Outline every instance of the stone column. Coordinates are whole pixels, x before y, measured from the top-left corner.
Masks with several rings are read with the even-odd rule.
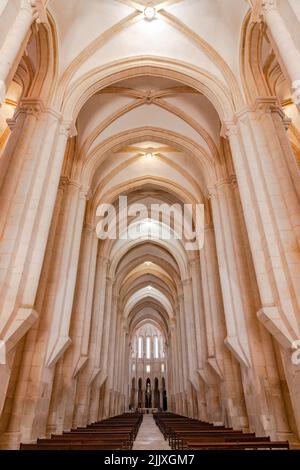
[[[14,22],[9,30],[4,42],[1,48],[0,53],[1,60],[0,65],[0,106],[4,99],[9,83],[15,71],[17,61],[21,59],[21,55],[32,24],[35,20],[39,23],[46,20],[46,16],[43,12],[43,4],[41,0],[21,0],[20,8]]]
[[[77,380],[77,385],[73,425],[74,427],[81,426],[85,426],[88,422],[89,413],[90,395],[93,388],[98,390],[97,385],[101,387],[106,378],[106,372],[101,370],[101,363],[104,337],[103,334],[105,314],[105,308],[107,308],[107,302],[111,294],[111,281],[107,277],[107,269],[108,259],[99,253],[97,259],[96,275],[92,315],[91,333],[89,340],[89,355],[87,365],[76,373],[74,369],[74,374]],[[94,420],[97,421],[98,414]],[[98,412],[98,409],[93,412]]]
[[[208,384],[208,373],[212,374],[212,370],[208,372],[209,364],[213,360],[213,356],[212,352],[208,350],[211,338],[206,329],[209,328],[209,323],[207,317],[205,316],[204,299],[207,292],[204,292],[204,286],[200,269],[200,263],[199,254],[190,261],[192,283],[193,285],[193,291],[195,319],[196,333],[196,340],[198,343],[198,366],[197,371],[199,375],[198,380],[199,385],[197,390],[195,386],[195,392],[197,395],[198,408],[199,418],[204,421],[208,420],[207,409],[208,400],[206,396],[210,386],[216,387],[212,383]],[[218,374],[213,380],[214,384],[220,378]],[[214,421],[219,421],[220,417],[215,417]],[[213,370],[216,372],[217,368]]]
[[[170,325],[170,339],[169,352],[172,356],[173,381],[173,391],[176,398],[179,391],[179,384],[178,371],[179,367],[178,366],[179,364],[177,356],[177,345],[175,329],[175,324],[174,320],[173,320]],[[176,399],[176,407],[175,412],[179,412],[178,405]]]
[[[226,322],[227,334],[225,341],[226,345],[241,364],[245,367],[250,367],[251,361],[248,336],[245,319],[245,313],[251,306],[248,301],[243,295],[244,291],[243,285],[245,268],[241,248],[241,241],[239,225],[236,212],[234,209],[234,196],[230,181],[220,181],[211,191],[211,203],[216,239],[217,255]]]
[[[47,306],[47,301],[49,298],[49,291],[53,285],[53,268],[57,262],[57,258],[55,250],[55,245],[59,222],[59,216],[63,202],[65,185],[63,179],[59,186],[54,213],[51,225],[48,242],[35,304],[37,311],[42,312],[37,321],[28,332],[24,339],[24,347],[14,395],[13,408],[13,412],[5,433],[2,437],[6,443],[6,447],[15,449],[19,448],[19,442],[29,442],[37,436],[43,436],[45,432],[45,425],[48,414],[48,407],[51,397],[51,385],[53,378],[53,370],[46,369],[47,373],[45,375],[45,359],[47,340],[53,312]],[[36,433],[32,439],[32,433],[33,429]],[[18,344],[16,350],[22,343],[22,339]],[[39,412],[35,414],[38,406]]]
[[[109,418],[111,397],[112,395],[112,375],[113,371],[110,366],[113,362],[111,358],[115,346],[113,342],[113,338],[115,333],[117,317],[117,312],[118,296],[114,294],[113,289],[113,280],[109,278],[108,283],[108,290],[106,299],[105,310],[105,321],[103,331],[103,340],[101,352],[101,368],[106,378],[106,386],[104,402],[104,414],[103,418]]]
[[[176,339],[176,353],[179,366],[178,369],[178,379],[179,391],[178,389],[180,400],[180,406],[181,414],[187,415],[186,403],[183,399],[184,391],[186,386],[187,380],[187,368],[184,355],[183,356],[182,339],[182,333],[183,335],[181,316],[180,309],[179,305],[176,305],[175,331]]]
[[[111,414],[112,416],[117,414],[117,402],[119,394],[118,381],[118,377],[121,369],[121,365],[122,339],[123,339],[121,335],[123,319],[119,310],[117,314],[116,330],[114,340],[114,351],[112,365],[113,363],[112,378],[112,387],[114,395],[113,403],[112,401],[111,406]]]
[[[124,389],[124,385],[127,381],[127,373],[125,368],[126,364],[126,346],[127,336],[124,319],[122,319],[122,323],[120,333],[120,341],[121,345],[119,349],[119,359],[120,365],[118,373],[117,382],[117,389],[120,393],[120,397],[117,409],[117,414],[121,414],[124,410],[124,396],[125,398]]]
[[[215,229],[217,252],[226,323],[227,335],[225,342],[232,353],[240,363],[241,369],[244,393],[249,421],[250,429],[260,435],[270,435],[274,430],[274,420],[265,418],[271,411],[266,404],[266,389],[261,384],[262,376],[266,373],[261,350],[257,344],[257,324],[255,317],[257,307],[255,289],[249,274],[251,268],[247,263],[247,256],[245,252],[248,248],[244,241],[242,227],[243,222],[240,218],[235,196],[234,181],[222,181],[217,184],[211,196],[212,211]]]
[[[8,171],[6,179],[1,192],[1,201],[2,237],[0,244],[1,263],[0,268],[0,289],[1,293],[0,310],[0,332],[6,330],[5,335],[2,339],[2,360],[5,364],[5,355],[26,332],[37,318],[37,314],[33,307],[43,262],[58,186],[60,173],[68,136],[68,128],[59,125],[58,115],[49,110],[40,114],[40,110],[32,109],[30,104],[30,113],[29,124],[34,120],[36,124],[35,133],[31,133],[30,124],[28,131],[31,136],[30,143],[24,138],[23,157],[21,162],[21,155],[17,150],[16,162],[12,154],[12,172]],[[27,133],[26,126],[22,132]]]
[[[262,12],[266,23],[271,33],[272,38],[279,55],[278,59],[280,64],[284,67],[294,95],[295,104],[300,105],[300,54],[284,21],[280,14],[276,4],[276,0],[262,0]]]
[[[60,117],[52,110],[45,110],[40,102],[28,100],[23,104],[19,114],[16,119],[18,124],[12,135],[12,140],[7,149],[8,153],[2,157],[7,159],[5,180],[1,188],[0,200],[1,212],[1,226],[2,236],[0,242],[0,290],[1,294],[0,309],[0,361],[5,369],[11,351],[37,319],[38,314],[35,310],[34,305],[41,273],[59,181],[60,174],[70,129],[70,125],[60,125]],[[18,148],[18,139],[15,139],[15,132],[21,140]],[[1,380],[3,387],[5,381]]]
[[[199,367],[199,357],[202,356],[202,349],[200,332],[199,311],[195,312],[194,307],[194,297],[193,292],[192,279],[190,278],[182,281],[182,285],[184,302],[186,333],[186,338],[187,358],[189,366],[189,379],[198,395],[200,392],[197,371]],[[190,404],[189,416],[193,418],[192,408]],[[191,405],[192,402],[192,397],[190,395],[188,400]],[[197,338],[196,336],[198,332],[199,336]],[[190,393],[191,395],[191,387],[190,389]]]
[[[184,415],[189,416],[191,412],[191,406],[189,403],[188,396],[189,382],[191,366],[192,364],[189,363],[188,346],[187,340],[186,321],[186,317],[184,301],[183,289],[178,295],[179,309],[179,326],[180,348],[180,354],[182,362],[183,374],[182,393],[184,409]]]
[[[284,363],[290,363],[293,350],[293,342],[300,337],[300,294],[299,289],[300,267],[300,243],[299,238],[300,216],[299,191],[299,172],[293,171],[291,164],[292,154],[284,130],[284,117],[271,99],[258,99],[252,108],[245,110],[236,117],[234,122],[228,125],[228,132],[248,235],[261,301],[261,307],[257,313],[259,319],[279,343],[285,357]],[[299,433],[300,425],[299,398],[297,394],[300,384],[297,366],[286,367],[287,380]]]
[[[113,295],[113,305],[111,317],[110,321],[111,321],[109,337],[109,343],[107,360],[108,382],[107,380],[109,394],[110,398],[109,402],[105,398],[105,409],[109,411],[109,416],[112,416],[114,413],[113,405],[114,387],[114,370],[117,366],[115,362],[117,355],[117,350],[120,345],[116,342],[117,336],[117,328],[120,321],[120,312],[118,307],[119,295]],[[114,367],[111,366],[114,365]]]
[[[204,246],[200,254],[200,263],[204,305],[205,322],[203,322],[206,331],[208,358],[207,362],[209,367],[211,367],[219,381],[220,395],[224,424],[235,429],[246,429],[248,424],[244,402],[239,363],[225,346],[224,341],[226,337],[226,325],[218,267],[218,263],[216,251],[214,230],[212,225],[207,225],[205,228]]]
[[[57,381],[57,375],[55,372],[55,386],[58,390],[57,401],[52,398],[51,405],[50,414],[56,421],[56,432],[60,433],[64,430],[72,428],[73,413],[75,405],[76,389],[78,375],[82,369],[86,366],[89,358],[89,348],[91,328],[91,319],[92,315],[97,255],[98,240],[94,226],[86,224],[83,229],[79,266],[70,328],[70,338],[72,342],[72,346],[68,349],[62,359],[62,379]]]
[[[67,188],[65,204],[64,205],[61,230],[57,248],[60,252],[61,257],[53,307],[54,314],[52,319],[50,336],[48,343],[46,363],[47,367],[53,367],[57,361],[71,343],[69,335],[71,316],[73,304],[77,273],[83,224],[86,205],[87,192],[82,190],[81,186],[75,182],[70,181]]]
[[[121,399],[118,410],[119,415],[124,411],[124,399],[125,395],[124,390],[124,386],[128,380],[128,366],[126,370],[127,361],[129,360],[129,353],[127,358],[126,343],[128,340],[128,334],[126,330],[125,323],[124,319],[122,320],[121,337],[121,345],[119,357],[120,362],[120,366],[118,378],[118,389],[121,394]]]

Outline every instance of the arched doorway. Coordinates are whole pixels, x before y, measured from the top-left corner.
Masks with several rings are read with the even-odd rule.
[[[142,394],[142,380],[143,379],[139,378],[138,383],[138,408],[142,408],[142,403],[143,399]]]
[[[155,377],[154,386],[154,408],[160,408],[160,397],[159,382],[157,377]]]
[[[136,383],[135,378],[132,378],[131,389],[130,401],[129,405],[129,409],[135,409],[135,399],[136,387]]]
[[[150,378],[147,378],[146,382],[145,399],[145,408],[152,408],[152,397],[151,382]]]
[[[163,411],[167,411],[168,409],[168,404],[167,393],[165,381],[165,379],[163,376],[162,381],[162,386],[163,402]]]

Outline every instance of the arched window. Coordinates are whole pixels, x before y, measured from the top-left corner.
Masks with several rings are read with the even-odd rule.
[[[146,342],[146,355],[147,359],[150,359],[151,357],[151,338],[148,336],[147,335]]]
[[[142,358],[143,354],[143,338],[140,336],[139,335],[138,342],[138,358]]]
[[[146,372],[149,373],[150,373],[151,369],[151,366],[150,365],[146,365]]]
[[[161,364],[161,372],[164,373],[165,369],[165,368],[164,364]]]
[[[154,358],[157,359],[159,358],[159,352],[158,337],[156,336],[154,336]]]
[[[160,347],[161,357],[164,357],[164,342],[162,336],[160,336]]]

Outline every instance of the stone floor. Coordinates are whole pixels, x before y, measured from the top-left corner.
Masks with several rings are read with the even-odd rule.
[[[141,425],[136,439],[132,450],[169,450],[170,447],[155,423],[152,414],[148,415],[147,414],[143,416],[143,421]]]

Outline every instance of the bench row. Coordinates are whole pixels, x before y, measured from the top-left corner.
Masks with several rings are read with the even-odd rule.
[[[157,425],[173,450],[186,450],[191,449],[198,450],[226,450],[267,449],[289,449],[289,443],[286,441],[271,441],[269,437],[256,437],[254,433],[247,433],[222,426],[215,426],[212,424],[170,413],[159,413],[154,416]]]
[[[21,444],[20,450],[127,450],[131,450],[143,418],[141,413],[125,413],[122,415],[115,417],[96,423],[91,424],[84,428],[82,427],[65,432],[61,435],[52,434],[50,439],[38,439],[36,443],[32,444]]]

